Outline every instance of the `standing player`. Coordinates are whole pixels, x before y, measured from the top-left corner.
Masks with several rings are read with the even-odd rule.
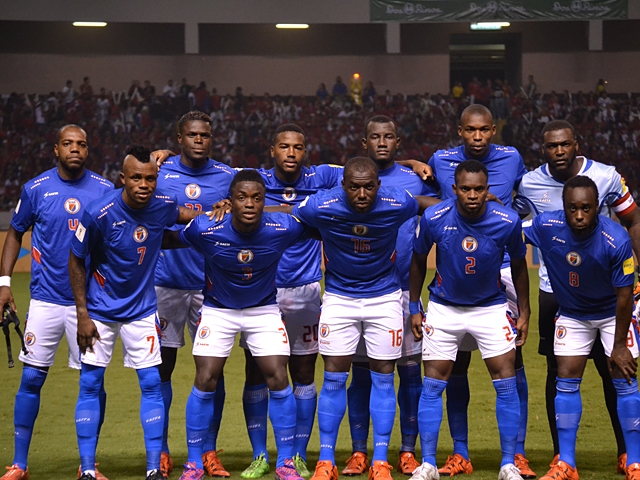
[[[179,235],[175,242],[191,246],[204,255],[207,286],[201,319],[194,342],[193,352],[196,365],[196,376],[193,388],[188,400],[186,413],[188,460],[180,480],[201,480],[204,475],[201,457],[204,439],[214,411],[214,398],[217,380],[222,374],[225,362],[231,351],[236,333],[243,332],[247,343],[267,383],[270,393],[270,416],[274,431],[278,453],[275,476],[279,480],[301,480],[292,461],[295,431],[296,403],[288,379],[286,365],[290,354],[289,339],[276,302],[275,280],[278,263],[284,251],[291,245],[305,236],[306,229],[291,216],[263,213],[265,188],[261,175],[254,170],[244,170],[236,175],[231,184],[232,214],[217,223],[206,219],[193,221]]]
[[[185,223],[196,215],[193,210],[179,209],[175,200],[156,191],[157,169],[151,158],[149,150],[141,146],[133,146],[124,160],[120,177],[125,187],[92,202],[84,212],[71,243],[71,252],[69,256],[69,275],[77,312],[78,324],[77,338],[82,362],[79,393],[76,411],[76,426],[82,473],[81,480],[95,480],[95,455],[100,414],[99,393],[106,367],[110,362],[118,333],[122,338],[125,366],[136,369],[141,389],[140,413],[147,454],[147,480],[159,480],[163,478],[159,470],[164,414],[158,367],[161,361],[156,310],[156,298],[153,286],[153,274],[160,249],[164,228],[178,222]],[[91,276],[87,283],[87,257]]]
[[[155,273],[155,287],[158,305],[158,312],[162,333],[160,376],[165,415],[161,461],[162,474],[168,476],[174,465],[169,453],[168,438],[169,412],[172,400],[171,376],[176,364],[177,350],[185,345],[184,334],[185,323],[192,339],[195,335],[196,325],[203,299],[204,279],[204,258],[193,249],[161,250]],[[230,184],[236,172],[227,166],[208,158],[212,137],[211,118],[200,111],[191,111],[181,117],[177,125],[181,154],[167,159],[163,164],[158,180],[158,189],[164,193],[176,197],[181,206],[200,212],[227,196]],[[228,477],[229,473],[225,470],[216,453],[216,443],[224,402],[225,392],[221,378],[216,394],[216,414],[204,448],[203,464],[208,476]]]
[[[507,207],[511,208],[513,192],[526,172],[522,158],[514,147],[492,145],[491,141],[497,130],[490,111],[482,105],[475,104],[466,108],[461,115],[458,133],[464,144],[453,149],[436,151],[429,162],[440,188],[442,199],[453,198],[454,171],[462,161],[476,159],[485,165],[489,174],[489,190]],[[473,468],[469,458],[468,441],[468,417],[467,412],[470,396],[467,374],[472,352],[476,347],[474,340],[467,339],[461,346],[451,375],[447,385],[447,410],[449,427],[454,447],[453,455],[449,456],[444,466],[439,470],[442,475],[452,476],[463,473],[473,473]],[[521,348],[516,345],[516,374],[518,395],[520,403],[520,418],[515,463],[520,470],[523,478],[535,478],[535,473],[529,467],[524,448],[528,417],[528,387],[523,362]],[[509,310],[513,318],[518,319],[518,304],[509,266],[509,258],[506,254],[501,271],[502,276],[501,281],[505,284]]]
[[[547,163],[524,176],[518,188],[515,200],[515,206],[519,213],[537,215],[542,212],[558,210],[562,209],[562,190],[565,182],[576,175],[589,176],[595,183],[599,193],[598,204],[600,208],[608,205],[603,214],[610,216],[609,209],[613,210],[620,221],[628,230],[636,256],[640,256],[640,212],[623,180],[614,167],[602,164],[578,155],[578,144],[573,126],[568,122],[561,120],[555,120],[546,124],[542,129],[543,143],[541,151]],[[539,273],[540,277],[539,306],[539,328],[540,334],[539,353],[547,357],[546,403],[548,421],[552,437],[555,456],[552,465],[558,460],[559,448],[555,407],[557,364],[553,349],[554,321],[558,306],[546,270],[545,262],[541,259]],[[601,342],[595,342],[592,357],[602,379],[606,403],[616,438],[618,449],[618,473],[624,474],[624,467],[627,463],[624,439],[618,418],[617,409],[616,392],[610,379],[609,367]]]
[[[402,355],[397,364],[399,378],[398,403],[400,414],[400,424],[402,439],[398,464],[398,471],[409,476],[420,464],[415,458],[415,446],[418,432],[417,412],[422,380],[420,363],[421,343],[415,340],[411,331],[409,308],[409,272],[412,250],[412,241],[418,221],[417,216],[410,219],[400,227],[396,245],[396,268],[401,282],[403,313],[405,320]],[[394,158],[400,143],[395,122],[389,117],[382,115],[372,117],[366,122],[362,146],[369,157],[377,164],[381,185],[385,187],[396,187],[407,191],[413,195],[435,195],[435,191],[411,170],[395,163]],[[352,365],[352,381],[347,391],[349,424],[352,438],[352,455],[347,461],[347,467],[341,472],[345,475],[360,475],[368,469],[367,443],[369,431],[369,405],[371,389],[371,377],[363,339],[361,339]]]
[[[547,273],[559,304],[559,309],[555,322],[554,350],[558,368],[555,403],[556,421],[559,438],[559,460],[541,480],[575,480],[579,478],[576,466],[576,440],[582,409],[580,386],[588,356],[599,332],[605,353],[610,362],[611,373],[617,394],[617,409],[627,449],[626,480],[640,479],[640,397],[636,375],[638,350],[637,339],[631,324],[633,304],[634,262],[630,239],[625,229],[607,217],[599,216],[598,190],[596,184],[588,177],[579,175],[568,180],[563,187],[563,210],[543,213],[523,225],[527,241],[538,247],[546,258]]]
[[[458,349],[467,333],[475,339],[492,378],[497,395],[496,412],[502,452],[499,480],[521,480],[520,471],[514,464],[520,413],[514,365],[516,344],[523,345],[526,339],[529,317],[528,274],[520,220],[514,211],[493,202],[486,203],[488,191],[488,171],[485,165],[475,160],[467,160],[456,166],[453,189],[456,197],[426,211],[420,222],[419,235],[415,238],[410,278],[410,294],[413,332],[416,338],[423,338],[423,358],[425,375],[418,414],[423,463],[414,473],[412,480],[434,480],[440,478],[436,466],[436,450],[442,415],[442,394],[453,369]],[[513,282],[517,295],[520,312],[516,327],[509,313],[500,267],[505,251],[509,253]],[[423,332],[423,316],[419,310],[419,301],[426,273],[426,257],[435,242],[437,273],[429,287],[430,299]]]
[[[325,291],[319,329],[319,349],[325,361],[324,381],[318,404],[318,419],[320,434],[320,454],[313,480],[336,480],[335,449],[339,426],[346,410],[346,380],[360,337],[364,337],[371,368],[372,388],[370,409],[374,433],[373,461],[369,471],[369,478],[391,479],[391,467],[387,462],[388,443],[394,422],[395,410],[394,373],[396,359],[401,356],[403,336],[402,294],[395,264],[396,256],[395,249],[399,226],[418,214],[419,206],[423,209],[437,200],[426,197],[415,199],[408,193],[392,187],[380,187],[376,162],[364,157],[355,157],[345,165],[342,186],[310,197],[292,210],[292,214],[308,225],[319,229],[323,239],[325,262]]]
[[[28,354],[19,354],[24,364],[20,387],[16,395],[14,411],[15,441],[14,460],[2,479],[27,480],[29,475],[27,464],[29,447],[40,404],[40,393],[62,337],[66,334],[69,349],[68,362],[70,368],[81,369],[76,338],[76,311],[68,277],[68,249],[82,213],[88,203],[114,189],[112,183],[85,169],[88,147],[85,130],[75,125],[65,125],[57,132],[54,150],[58,165],[25,184],[5,241],[0,269],[0,307],[8,303],[16,311],[16,307],[10,287],[10,278],[20,250],[24,233],[32,227],[31,299],[25,333]],[[104,387],[100,383],[98,392],[100,415],[98,429],[103,420],[106,398]],[[97,478],[105,478],[97,471]]]

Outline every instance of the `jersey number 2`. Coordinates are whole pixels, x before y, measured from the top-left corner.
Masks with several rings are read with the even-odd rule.
[[[475,270],[476,262],[475,258],[470,256],[465,258],[468,262],[465,266],[465,272],[467,275],[476,274]]]

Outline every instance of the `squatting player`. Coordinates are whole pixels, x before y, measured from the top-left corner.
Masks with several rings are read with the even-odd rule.
[[[514,365],[516,344],[523,345],[527,336],[529,316],[529,288],[525,249],[520,221],[515,211],[493,202],[486,202],[489,187],[487,166],[476,160],[467,160],[456,166],[453,189],[455,197],[427,210],[421,218],[419,232],[414,244],[410,278],[410,294],[413,332],[416,338],[423,338],[424,379],[418,417],[423,463],[414,473],[412,480],[435,480],[440,477],[436,466],[436,450],[442,415],[442,394],[453,369],[458,349],[467,333],[474,338],[490,373],[497,394],[496,411],[502,454],[499,480],[521,480],[520,471],[514,464],[520,412]],[[505,250],[509,253],[513,282],[521,312],[516,327],[508,309],[504,286],[501,281],[501,265]],[[424,325],[418,305],[426,273],[426,257],[435,242],[437,273],[429,286],[430,300]]]
[[[149,150],[141,146],[132,146],[124,160],[120,178],[124,187],[93,201],[85,210],[72,240],[69,258],[69,275],[77,312],[77,339],[81,355],[80,389],[76,409],[76,426],[82,473],[81,480],[95,480],[95,456],[99,421],[101,417],[99,394],[106,367],[110,362],[118,335],[122,338],[125,366],[136,369],[141,391],[140,413],[147,454],[147,480],[160,480],[164,477],[159,470],[164,414],[158,367],[161,360],[153,276],[165,228],[177,222],[185,223],[195,216],[195,211],[178,207],[175,199],[156,191],[157,169],[151,158]],[[90,278],[87,283],[87,257],[89,261]]]
[[[558,369],[555,403],[556,421],[559,440],[559,459],[541,480],[575,480],[579,478],[576,466],[576,440],[582,409],[580,386],[588,356],[599,332],[604,351],[610,362],[612,381],[617,393],[617,410],[627,450],[626,480],[640,479],[640,397],[636,375],[638,350],[637,337],[631,325],[633,304],[634,262],[630,239],[624,228],[612,220],[598,214],[599,207],[597,186],[589,177],[577,175],[568,180],[563,187],[563,210],[542,213],[524,224],[526,240],[539,248],[546,259],[547,273],[559,304],[555,325],[554,351]]]
[[[162,336],[160,375],[165,414],[161,463],[162,473],[167,477],[173,468],[173,462],[169,454],[168,438],[169,412],[173,396],[171,378],[177,360],[177,350],[185,345],[184,333],[185,323],[192,339],[194,337],[203,297],[202,292],[205,286],[203,256],[192,249],[161,250],[155,272],[155,285]],[[200,212],[207,209],[228,195],[229,187],[236,171],[227,166],[208,158],[212,139],[211,119],[207,114],[197,111],[191,111],[182,116],[177,123],[178,139],[182,154],[168,158],[163,164],[158,179],[157,188],[165,194],[175,196],[179,205]],[[216,453],[216,443],[225,396],[221,378],[216,394],[216,414],[203,449],[203,466],[208,475],[228,477],[229,473],[223,467]]]
[[[535,214],[562,209],[562,191],[564,183],[576,175],[585,175],[595,182],[599,193],[598,204],[604,215],[609,216],[611,209],[628,230],[636,257],[640,256],[640,212],[622,178],[614,168],[578,155],[578,144],[574,128],[570,123],[562,120],[555,120],[546,124],[542,129],[543,143],[541,149],[546,163],[523,177],[513,203],[520,214]],[[554,454],[553,464],[557,462],[559,451],[555,406],[557,367],[553,344],[555,315],[559,308],[546,271],[545,261],[542,257],[539,272],[540,277],[539,296],[539,330],[540,334],[539,353],[547,358],[546,404],[548,420],[553,442]],[[624,469],[627,462],[625,444],[617,412],[616,392],[611,381],[608,363],[601,342],[595,342],[592,357],[602,380],[606,403],[616,438],[618,449],[618,473],[624,474]]]
[[[10,277],[19,254],[24,233],[32,227],[32,257],[30,290],[31,298],[24,338],[29,352],[18,357],[24,364],[20,386],[16,395],[14,408],[15,448],[12,465],[1,479],[26,480],[29,475],[27,465],[29,447],[40,404],[40,393],[62,337],[66,334],[69,347],[68,363],[71,368],[80,369],[80,359],[76,337],[76,310],[69,282],[68,263],[68,250],[82,213],[91,201],[113,190],[112,183],[84,168],[89,151],[85,130],[75,125],[65,125],[57,132],[54,150],[58,166],[25,183],[5,240],[0,269],[0,307],[8,303],[17,310],[10,287]],[[98,429],[103,420],[106,396],[102,383],[99,389],[100,415]],[[105,478],[97,471],[97,479]]]
[[[482,105],[475,104],[466,108],[461,115],[458,133],[464,145],[448,150],[438,150],[428,162],[440,187],[442,199],[453,198],[454,173],[458,164],[465,160],[476,159],[485,165],[489,174],[490,192],[498,198],[504,206],[511,208],[513,192],[526,172],[522,158],[515,148],[490,144],[497,131],[490,111]],[[440,470],[441,474],[449,476],[473,472],[468,449],[468,418],[467,411],[470,397],[467,373],[471,357],[471,351],[477,347],[472,339],[468,338],[461,345],[453,370],[447,385],[447,411],[449,427],[453,442],[454,451]],[[535,473],[529,467],[524,448],[528,416],[528,387],[523,362],[521,349],[516,346],[516,379],[521,411],[515,460],[523,478],[536,478]],[[505,284],[509,311],[515,320],[518,316],[518,305],[509,267],[509,258],[506,254],[501,271],[501,282]]]

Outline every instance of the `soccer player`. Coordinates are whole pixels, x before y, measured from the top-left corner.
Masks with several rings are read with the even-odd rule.
[[[558,372],[555,401],[556,421],[559,440],[559,459],[541,480],[575,480],[579,478],[576,466],[576,439],[582,411],[580,385],[589,354],[599,332],[604,351],[610,362],[612,381],[617,393],[617,410],[627,450],[626,480],[640,479],[640,397],[636,375],[638,350],[637,339],[631,324],[633,304],[634,262],[630,239],[624,228],[610,219],[599,215],[599,196],[596,184],[588,177],[579,175],[571,178],[562,187],[563,210],[542,213],[524,224],[524,231],[527,241],[538,247],[546,259],[547,273],[560,307],[555,322],[554,349]]]
[[[271,403],[269,410],[278,452],[275,475],[277,480],[301,480],[292,461],[296,424],[296,403],[288,379],[286,365],[290,352],[289,339],[276,302],[275,280],[278,263],[284,251],[297,241],[306,237],[307,229],[295,219],[288,215],[264,213],[265,187],[261,175],[254,170],[244,170],[237,174],[231,184],[230,190],[232,205],[231,215],[218,222],[197,219],[178,234],[174,232],[174,244],[190,245],[204,255],[207,285],[200,323],[198,327],[193,348],[196,370],[194,385],[188,400],[186,413],[188,460],[180,480],[201,480],[204,475],[201,457],[204,438],[214,413],[214,397],[217,381],[221,374],[237,333],[243,332],[248,346],[268,385]]]
[[[388,445],[395,418],[394,372],[396,359],[401,356],[403,336],[402,295],[401,286],[395,265],[396,255],[395,248],[400,226],[438,200],[427,197],[413,197],[405,191],[391,187],[380,187],[377,164],[369,158],[357,157],[349,160],[344,169],[342,186],[310,197],[292,210],[292,214],[308,225],[319,230],[323,240],[325,263],[325,291],[319,329],[319,349],[325,361],[324,381],[318,404],[318,421],[320,433],[320,455],[312,480],[336,480],[335,450],[339,426],[346,410],[346,380],[360,337],[364,336],[372,380],[370,409],[373,425],[375,446],[368,478],[391,479],[391,467],[387,462]]]
[[[434,480],[439,478],[436,462],[436,450],[442,415],[442,395],[452,371],[458,348],[467,334],[474,338],[490,373],[497,394],[496,412],[502,452],[499,480],[521,480],[520,472],[514,464],[520,412],[515,373],[515,344],[523,345],[527,336],[529,315],[528,274],[521,225],[516,211],[487,200],[489,174],[485,165],[477,160],[466,160],[456,167],[453,187],[455,197],[427,210],[421,218],[418,236],[415,240],[410,275],[410,295],[413,333],[418,338],[423,338],[423,359],[425,376],[420,400],[418,417],[423,463],[414,473],[412,480]],[[501,270],[505,249],[509,254],[514,287],[517,294],[520,315],[516,325],[509,314]],[[419,301],[426,273],[426,257],[435,242],[437,273],[429,287],[430,299],[423,332],[423,317],[419,309]]]
[[[66,335],[69,348],[68,366],[80,370],[79,353],[76,338],[76,312],[72,292],[69,285],[68,250],[82,213],[91,201],[113,190],[112,183],[84,168],[89,150],[85,131],[77,125],[65,125],[57,132],[54,152],[58,165],[24,184],[19,203],[16,207],[5,241],[0,269],[0,307],[8,303],[16,311],[16,307],[10,287],[10,278],[20,251],[23,235],[32,226],[31,298],[25,332],[25,341],[29,351],[26,355],[21,353],[19,358],[24,364],[20,386],[16,395],[14,411],[15,447],[12,465],[1,479],[24,480],[29,478],[28,461],[29,447],[40,404],[40,393],[62,337]],[[99,406],[98,430],[103,420],[106,396],[102,383],[98,390]],[[97,478],[106,479],[97,471]]]
[[[484,164],[488,170],[490,192],[498,198],[504,206],[511,208],[513,192],[526,172],[522,158],[515,148],[490,144],[497,131],[490,111],[483,105],[475,104],[466,108],[461,115],[458,133],[464,144],[453,149],[437,151],[429,161],[440,189],[442,199],[454,198],[452,186],[455,182],[454,175],[455,170],[462,161],[474,159]],[[446,403],[450,433],[453,440],[453,455],[449,456],[443,467],[439,470],[442,475],[452,476],[463,473],[473,473],[473,468],[469,457],[468,442],[468,417],[467,412],[470,396],[467,373],[471,357],[471,351],[478,347],[469,336],[460,347],[452,373],[447,384]],[[520,420],[515,460],[515,465],[521,470],[522,478],[535,478],[536,474],[531,469],[525,454],[525,443],[528,417],[528,386],[520,347],[516,345],[516,374],[518,395],[520,403]],[[506,254],[501,268],[502,282],[505,286],[509,311],[515,320],[518,316],[518,304],[509,266],[509,258]]]
[[[203,300],[202,292],[205,286],[203,256],[193,249],[161,250],[155,272],[155,286],[160,324],[162,333],[161,352],[162,362],[159,367],[165,414],[162,444],[161,471],[167,477],[172,470],[173,462],[169,454],[168,437],[169,412],[173,396],[171,378],[176,362],[178,349],[185,345],[184,332],[186,323],[191,338],[195,336],[196,325]],[[211,117],[199,111],[191,111],[182,116],[177,124],[178,142],[181,147],[181,154],[169,158],[163,163],[157,184],[159,190],[165,194],[175,196],[181,206],[200,212],[228,196],[229,187],[236,172],[228,166],[208,158],[212,139]],[[205,442],[203,464],[208,476],[228,477],[229,473],[225,470],[216,453],[216,443],[225,397],[222,377],[216,392],[216,414]]]
[[[573,125],[563,120],[555,120],[546,124],[542,129],[543,143],[541,150],[546,163],[535,170],[526,174],[518,187],[514,203],[515,208],[523,215],[531,213],[535,216],[543,212],[562,209],[562,190],[565,182],[576,175],[589,176],[595,183],[599,193],[598,204],[600,208],[608,206],[601,212],[608,217],[612,209],[620,221],[628,229],[635,255],[640,257],[640,212],[623,180],[614,168],[578,155],[578,143]],[[552,464],[557,463],[559,448],[555,409],[556,383],[558,369],[553,346],[555,318],[558,307],[547,273],[543,257],[540,262],[539,307],[539,324],[540,340],[538,352],[547,357],[546,401],[547,417],[553,441],[554,457]],[[617,413],[616,391],[610,379],[609,367],[601,342],[595,342],[592,357],[602,380],[606,403],[616,438],[618,449],[618,473],[624,474],[624,468],[627,462],[625,444]]]
[[[409,302],[409,270],[412,252],[412,241],[418,221],[417,216],[408,220],[399,230],[396,246],[396,268],[401,281],[403,314],[405,321],[402,345],[402,355],[397,362],[397,369],[400,380],[398,394],[398,404],[400,413],[401,443],[397,471],[409,476],[420,464],[415,458],[415,446],[418,432],[417,413],[422,381],[421,366],[421,343],[415,340],[412,333],[408,306]],[[402,188],[413,195],[435,195],[436,191],[411,170],[394,162],[394,158],[401,141],[397,134],[397,126],[389,116],[377,115],[366,121],[362,145],[366,153],[378,166],[378,173],[382,186]],[[371,379],[364,341],[361,337],[352,367],[352,379],[347,391],[349,422],[352,440],[352,453],[342,474],[347,475],[362,475],[368,468],[367,443],[369,431]]]
[[[143,429],[147,454],[147,480],[161,480],[163,476],[159,470],[164,414],[158,367],[161,361],[153,275],[162,242],[164,228],[177,222],[184,223],[195,217],[195,211],[178,207],[175,199],[156,191],[157,169],[147,148],[133,145],[124,160],[120,177],[124,187],[93,201],[84,212],[73,237],[68,261],[70,281],[77,312],[77,339],[81,355],[80,389],[76,409],[76,426],[82,473],[81,480],[95,480],[95,457],[100,409],[99,391],[103,382],[106,367],[110,362],[118,334],[122,338],[125,366],[136,369],[141,391],[140,415]],[[91,277],[87,282],[87,258]]]

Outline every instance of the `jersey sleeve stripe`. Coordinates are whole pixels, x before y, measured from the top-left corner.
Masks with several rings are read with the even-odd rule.
[[[611,207],[612,209],[618,217],[622,217],[634,211],[637,205],[634,200],[629,191],[621,198],[612,204]]]

